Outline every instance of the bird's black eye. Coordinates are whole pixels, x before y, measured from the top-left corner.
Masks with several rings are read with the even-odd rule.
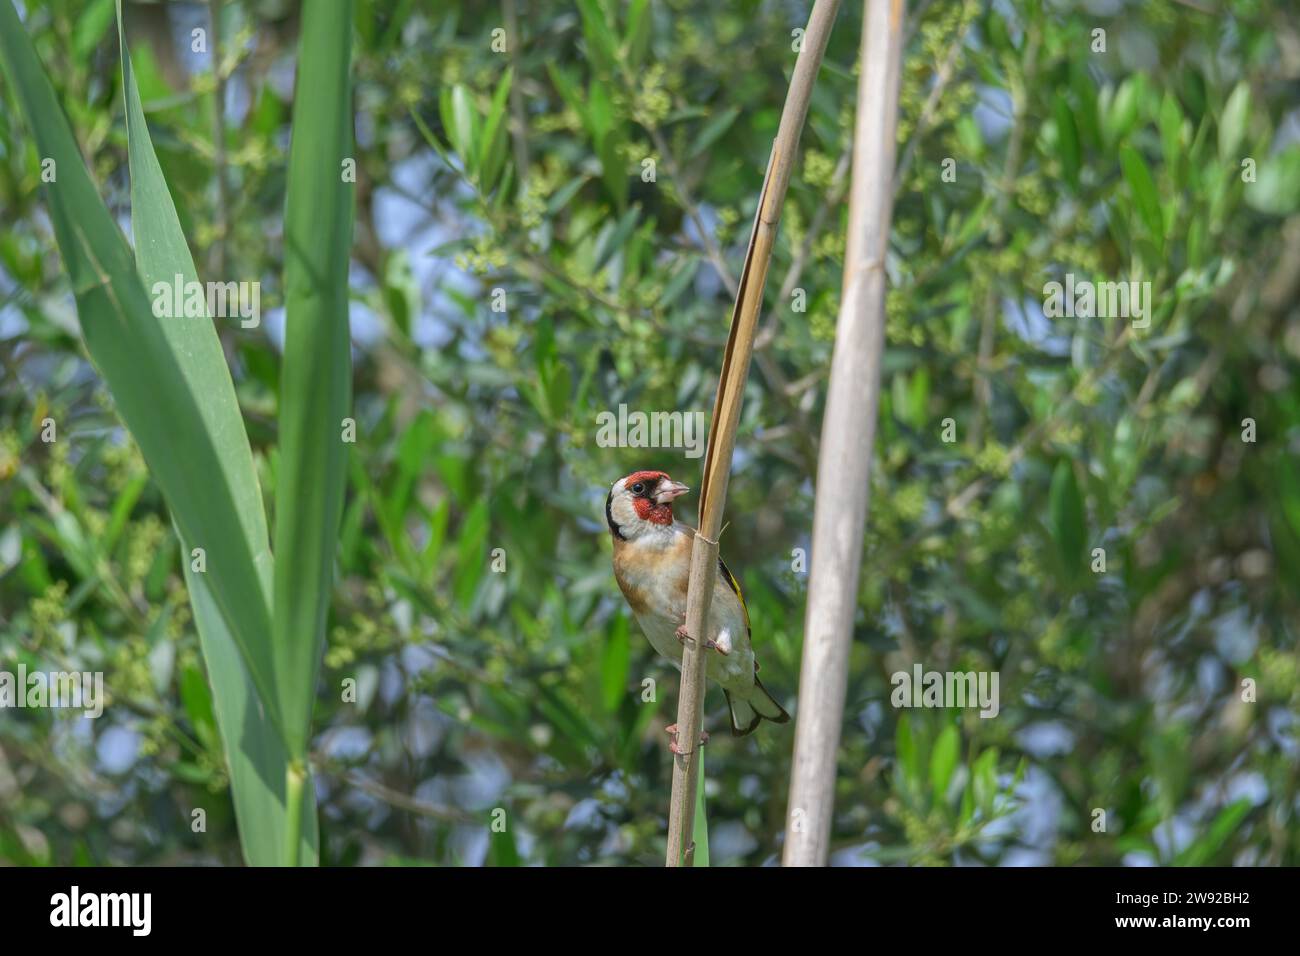
[[[644,484],[640,482],[634,483],[631,489],[634,494],[639,495],[644,492]]]

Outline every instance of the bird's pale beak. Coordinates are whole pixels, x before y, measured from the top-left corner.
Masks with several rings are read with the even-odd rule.
[[[690,490],[688,486],[679,482],[669,480],[660,483],[654,497],[655,501],[660,504],[666,504],[681,495],[686,493]]]

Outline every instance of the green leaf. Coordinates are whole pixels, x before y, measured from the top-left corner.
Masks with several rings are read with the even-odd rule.
[[[283,866],[290,861],[287,854],[286,768],[289,760],[288,751],[278,735],[268,731],[267,722],[255,690],[232,639],[212,599],[204,575],[193,573],[185,560],[185,575],[199,632],[200,643],[212,688],[212,703],[227,759],[241,845],[245,860],[252,866]],[[318,861],[319,837],[314,788],[304,788],[297,863],[314,866]]]
[[[1182,145],[1182,131],[1184,119],[1176,97],[1170,92],[1166,92],[1161,104],[1159,115],[1159,126],[1165,167],[1170,171],[1176,184],[1183,185],[1185,177],[1186,158]]]
[[[687,154],[687,159],[693,159],[701,155],[715,142],[727,132],[740,114],[740,108],[732,106],[724,110],[703,125],[696,137],[695,143]]]
[[[602,701],[607,712],[613,712],[617,710],[626,693],[630,662],[630,651],[629,628],[626,616],[620,616],[615,618],[603,648],[601,666]]]
[[[597,157],[600,162],[604,184],[617,209],[621,211],[626,207],[628,172],[624,162],[617,134],[613,103],[604,84],[594,81],[588,89],[586,101],[579,111],[584,118],[586,128],[592,140]]]
[[[172,512],[183,540],[205,550],[208,586],[262,696],[270,717],[279,725],[277,702],[271,692],[273,667],[265,637],[270,627],[266,581],[247,522],[246,493],[230,484],[229,450],[245,439],[236,416],[234,438],[221,431],[229,419],[213,409],[235,399],[219,346],[189,355],[190,327],[208,320],[158,319],[135,267],[132,254],[91,181],[55,96],[10,2],[0,2],[0,53],[9,85],[27,117],[40,155],[55,160],[58,179],[47,188],[50,216],[70,280],[86,347]],[[149,261],[159,250],[141,249],[142,259]]]
[[[84,9],[79,12],[73,34],[73,49],[79,59],[88,58],[105,34],[114,18],[114,0],[94,0],[88,4],[83,4]]]
[[[695,848],[692,863],[693,867],[710,867],[710,857],[705,790],[705,772],[704,755],[702,750],[697,750],[696,806],[694,815],[692,839]]]
[[[459,544],[457,550],[457,563],[453,586],[453,591],[461,607],[469,606],[486,569],[484,551],[490,523],[490,515],[487,499],[479,499],[474,504],[461,524]]]
[[[1137,121],[1139,105],[1145,98],[1146,82],[1141,74],[1125,78],[1110,100],[1108,108],[1104,109],[1103,130],[1107,145],[1111,147],[1122,142]]]
[[[969,826],[973,820],[976,808],[976,804],[973,784],[962,787],[961,799],[958,814],[958,824],[962,827]]]
[[[1300,145],[1293,145],[1280,152],[1263,158],[1257,163],[1256,182],[1245,184],[1244,198],[1247,205],[1260,212],[1277,216],[1289,215],[1300,209]]]
[[[478,170],[476,163],[478,135],[478,118],[468,90],[463,85],[456,85],[451,92],[451,131],[453,135],[453,143],[465,164],[466,172],[477,178]]]
[[[972,770],[972,786],[976,806],[987,816],[991,811],[994,799],[998,792],[997,775],[997,767],[999,752],[997,748],[991,748],[981,753],[975,761]]]
[[[410,337],[413,318],[420,312],[420,290],[411,266],[409,252],[402,247],[393,251],[386,259],[383,292],[384,300],[394,325],[405,339]]]
[[[350,59],[352,8],[351,0],[305,0],[293,117],[285,227],[285,342],[279,401],[280,460],[277,478],[275,552],[283,558],[275,563],[273,634],[276,686],[285,720],[286,741],[291,758],[305,757],[318,671],[321,659],[345,485],[347,448],[342,438],[342,422],[351,412],[351,386],[348,277],[353,218],[353,187],[341,174],[343,160],[352,154]]]
[[[1137,210],[1149,233],[1159,247],[1163,247],[1164,235],[1163,218],[1154,182],[1146,162],[1136,150],[1128,146],[1121,148],[1120,157],[1121,165],[1125,178],[1129,185]]]
[[[1080,146],[1072,111],[1063,95],[1057,94],[1054,104],[1054,116],[1057,133],[1057,153],[1067,180],[1078,190],[1080,169]]]
[[[575,177],[555,191],[547,201],[547,215],[553,215],[569,204],[581,188],[588,181],[589,177],[585,175],[580,175]]]
[[[186,715],[200,740],[216,742],[216,722],[211,691],[201,670],[195,666],[187,666],[182,670],[178,684],[179,696]]]
[[[486,193],[493,188],[506,156],[507,132],[504,120],[512,79],[512,70],[507,69],[498,84],[484,125],[479,148],[478,166],[481,189]]]
[[[637,66],[643,61],[649,46],[651,22],[650,5],[649,0],[631,0],[627,16],[625,43],[630,65]]]
[[[182,542],[182,563],[212,689],[211,697],[191,686],[184,695],[187,712],[198,730],[214,712],[224,745],[243,854],[250,865],[283,865],[285,836],[284,776],[289,759],[279,732],[269,719],[233,637],[209,587],[209,574],[192,571],[191,550],[178,526],[177,533]],[[239,526],[248,540],[264,594],[269,594],[273,572],[263,502],[231,378],[213,324],[205,320],[164,321],[187,379],[208,397],[199,407],[220,453],[221,466],[239,512]],[[137,267],[146,286],[181,274],[186,282],[197,281],[197,273],[149,135],[125,39],[119,4],[119,30],[131,180],[132,224],[136,239]],[[317,855],[315,795],[309,790],[304,797],[304,812],[311,825],[302,833],[300,858],[314,862]],[[253,643],[269,644],[267,632],[252,636]]]
[[[933,794],[934,805],[942,804],[945,800],[948,788],[958,761],[960,742],[957,728],[949,723],[940,733],[931,752],[930,765],[930,778]]]
[[[960,248],[966,245],[978,234],[987,227],[988,219],[988,213],[993,204],[993,196],[985,195],[966,217],[960,228],[955,234],[954,246]]]
[[[498,830],[494,827],[489,828],[489,844],[486,865],[494,867],[520,867],[521,862],[516,843],[507,823],[506,828]]]
[[[620,151],[611,139],[597,150],[602,170],[602,180],[617,210],[621,211],[626,208],[628,195],[628,178],[620,157]]]
[[[592,82],[588,88],[586,100],[581,111],[585,126],[595,146],[599,149],[615,126],[614,107],[608,91],[602,83]]]
[[[620,219],[615,227],[602,239],[595,261],[594,267],[597,271],[603,268],[615,254],[622,252],[629,238],[635,230],[640,220],[640,204],[631,206]]]
[[[1249,800],[1241,798],[1223,808],[1203,837],[1197,840],[1181,853],[1175,861],[1176,865],[1185,866],[1203,866],[1213,863],[1226,841],[1240,826],[1253,807]]]
[[[420,558],[420,570],[423,577],[427,579],[435,567],[443,544],[445,540],[451,512],[451,502],[447,497],[443,499],[434,510],[429,523],[429,536]]]
[[[918,429],[923,427],[926,420],[930,391],[930,377],[927,369],[921,365],[908,379],[904,405],[906,409],[906,420]]]
[[[611,29],[611,19],[602,8],[598,0],[578,0],[578,5],[581,16],[583,34],[586,41],[588,55],[600,72],[607,73],[612,72],[616,59],[618,46],[616,37]]]
[[[955,124],[955,131],[958,141],[964,153],[974,159],[978,158],[984,153],[985,144],[978,125],[970,115],[962,115]]]
[[[1250,88],[1244,80],[1238,83],[1228,98],[1219,119],[1218,130],[1218,142],[1219,158],[1231,165],[1236,165],[1238,158],[1237,151],[1245,137],[1250,114]]]
[[[1073,112],[1076,127],[1082,142],[1090,149],[1097,149],[1102,145],[1103,137],[1099,124],[1097,87],[1088,67],[1076,60],[1070,64],[1070,74],[1069,83],[1076,106]],[[968,121],[970,117],[962,117]]]
[[[578,85],[578,81],[572,74],[556,63],[547,61],[547,70],[554,86],[567,106],[580,116],[584,116],[584,102],[585,98]]]
[[[1068,577],[1072,577],[1082,569],[1086,540],[1085,515],[1083,503],[1072,465],[1069,461],[1063,460],[1057,464],[1052,477],[1049,505],[1051,534],[1056,543],[1063,567]]]

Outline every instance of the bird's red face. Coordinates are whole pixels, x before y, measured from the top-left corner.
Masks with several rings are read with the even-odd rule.
[[[673,522],[671,501],[690,490],[686,485],[673,481],[665,472],[645,470],[633,472],[613,484],[606,505],[606,514],[611,533],[622,539],[631,539],[655,526],[671,526]]]

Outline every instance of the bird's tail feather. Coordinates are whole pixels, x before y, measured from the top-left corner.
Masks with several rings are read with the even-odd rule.
[[[753,689],[748,697],[742,698],[724,691],[729,708],[733,735],[738,737],[747,735],[755,730],[761,721],[765,719],[777,723],[787,723],[791,717],[772,696],[755,675]]]

